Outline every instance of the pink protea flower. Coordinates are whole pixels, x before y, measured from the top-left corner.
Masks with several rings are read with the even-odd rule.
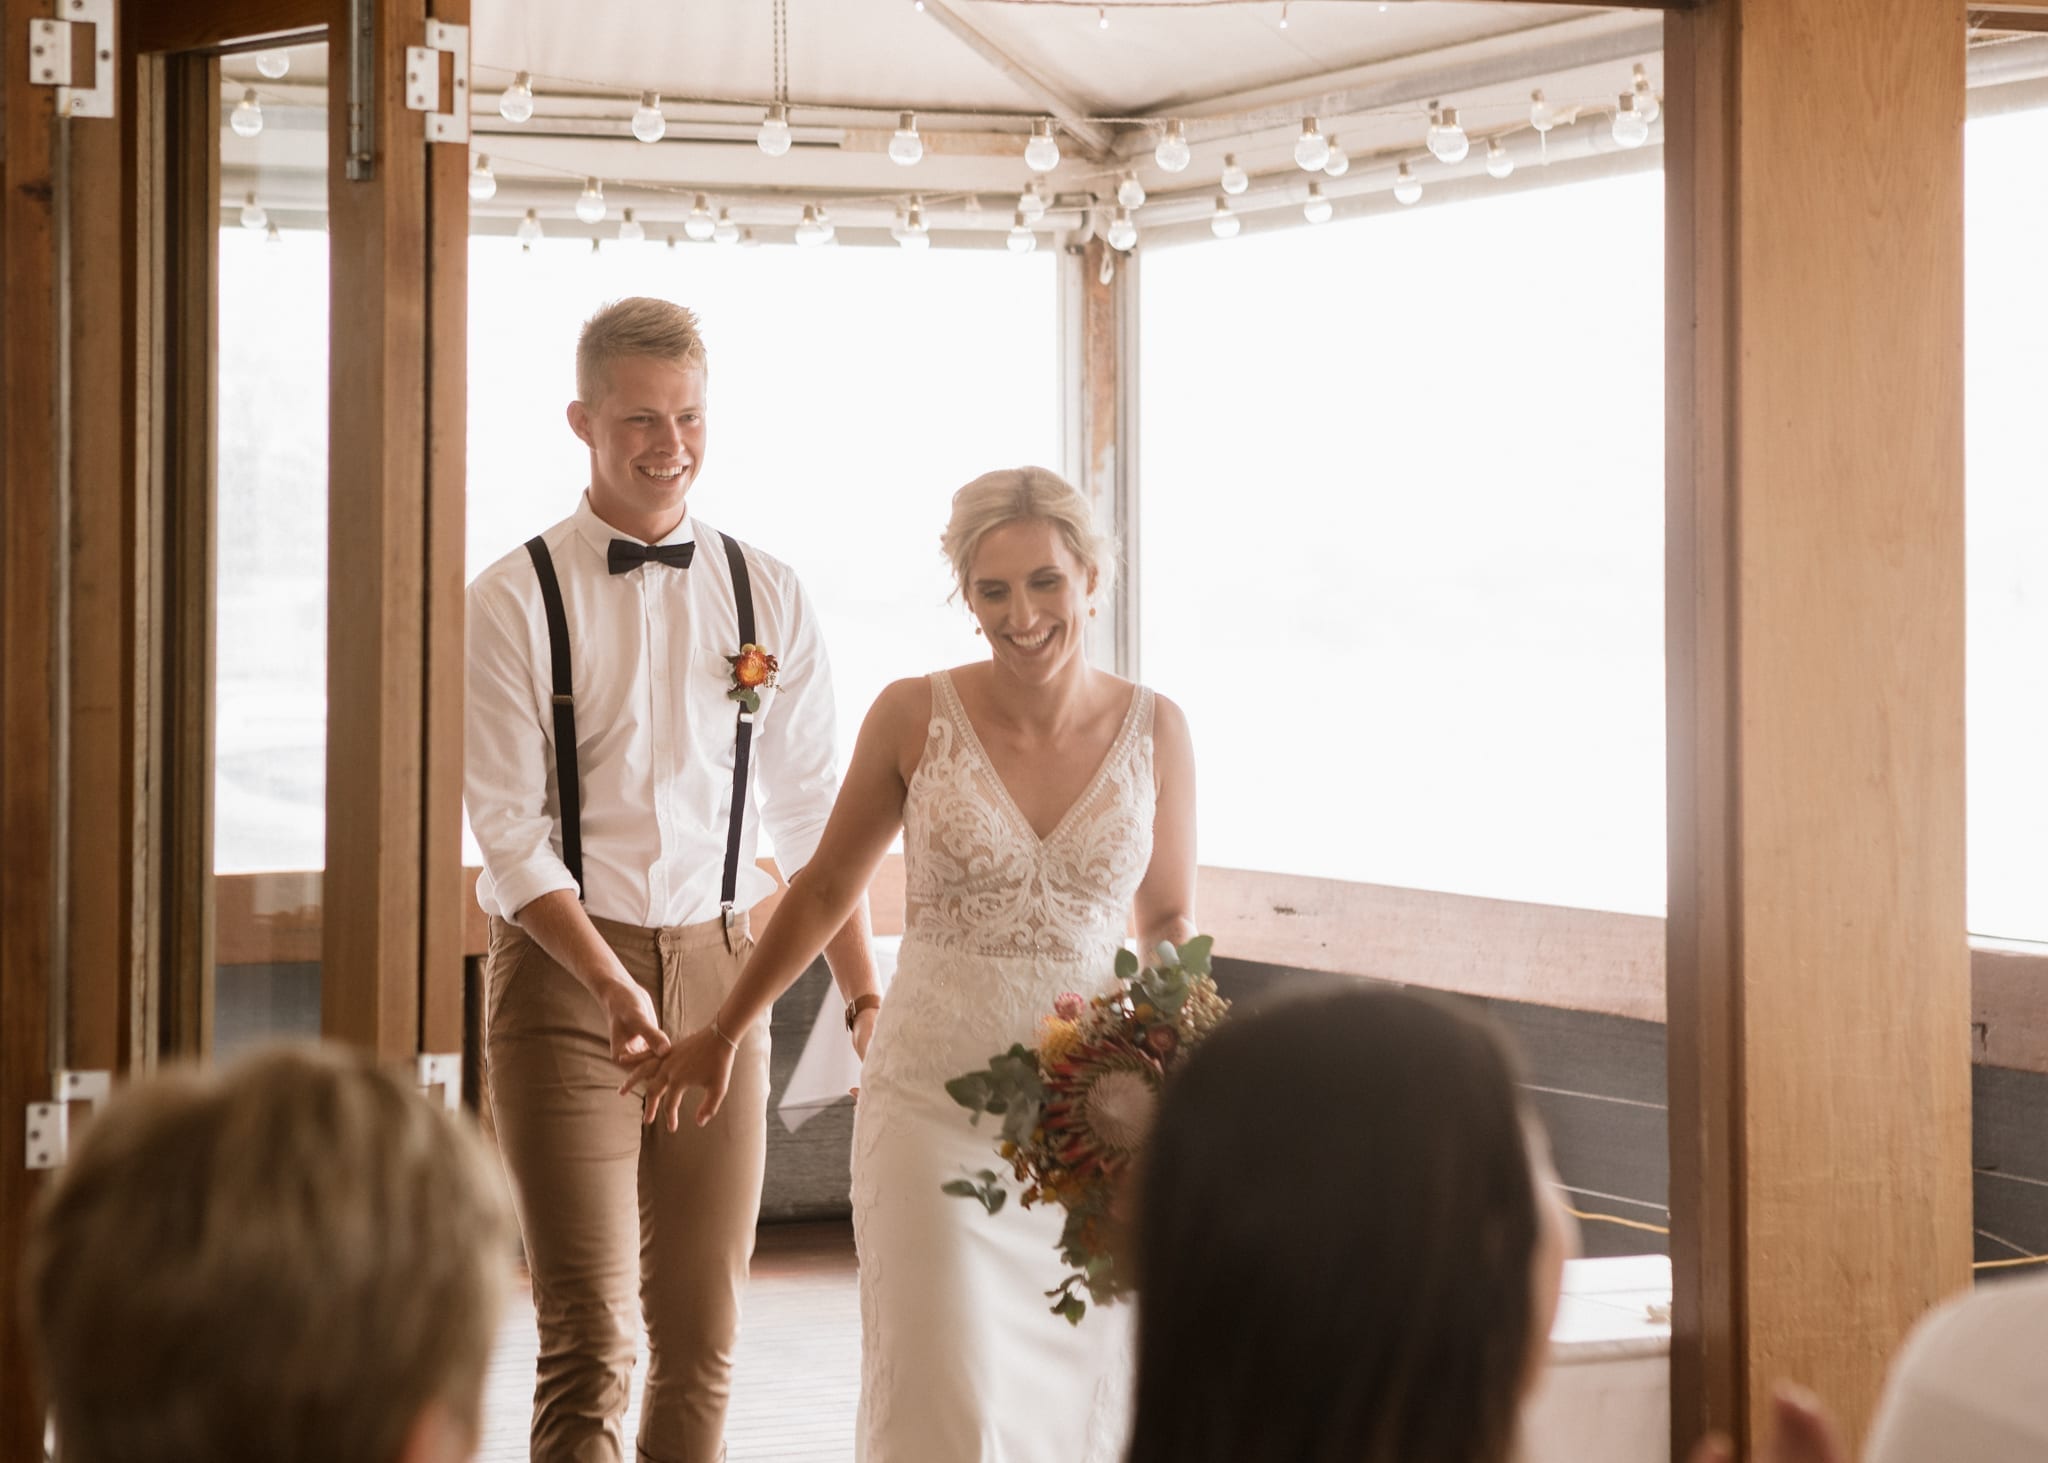
[[[1057,1016],[1068,1021],[1077,1020],[1086,1008],[1087,1002],[1083,996],[1074,992],[1067,992],[1058,996],[1054,1003],[1054,1011]]]

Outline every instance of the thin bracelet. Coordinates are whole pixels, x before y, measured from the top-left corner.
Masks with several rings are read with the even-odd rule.
[[[715,1011],[709,1026],[711,1030],[734,1051],[738,1050],[739,1044],[735,1039],[727,1035],[722,1029],[719,1023],[718,1015]]]

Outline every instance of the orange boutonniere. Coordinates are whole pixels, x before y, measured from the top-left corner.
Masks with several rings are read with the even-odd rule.
[[[777,658],[760,645],[746,644],[737,654],[726,657],[732,669],[732,684],[727,695],[751,714],[760,710],[760,691],[774,686],[779,664]]]

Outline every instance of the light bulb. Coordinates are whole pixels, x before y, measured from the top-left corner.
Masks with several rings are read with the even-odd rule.
[[[757,144],[763,153],[772,157],[781,157],[790,150],[791,138],[786,105],[776,104],[768,108],[757,134]]]
[[[605,217],[607,210],[600,181],[594,177],[590,177],[576,203],[574,210],[578,219],[587,224],[596,224]]]
[[[659,94],[652,92],[643,92],[638,106],[632,118],[631,129],[634,136],[642,142],[651,144],[659,141],[665,133],[666,124],[665,117],[660,108]]]
[[[245,89],[243,97],[234,108],[230,120],[231,129],[240,137],[253,138],[261,133],[264,123],[263,114],[254,89]]]
[[[1014,216],[1013,228],[1008,232],[1007,245],[1012,253],[1027,253],[1035,249],[1037,242],[1035,233],[1027,226],[1023,213],[1020,209]]]
[[[245,229],[262,230],[268,221],[266,211],[257,201],[256,194],[251,192],[245,195],[245,202],[240,211],[240,223]]]
[[[1540,133],[1546,133],[1556,124],[1556,110],[1546,99],[1543,90],[1537,89],[1531,92],[1530,125]]]
[[[618,234],[619,241],[623,243],[643,242],[645,238],[645,228],[636,220],[632,209],[628,208],[623,211],[622,220]]]
[[[468,185],[469,195],[473,201],[480,202],[488,201],[495,195],[497,183],[487,155],[479,154],[473,166]]]
[[[823,205],[819,205],[816,214],[817,224],[822,236],[822,243],[833,243],[836,239],[836,227],[829,215],[827,208]]]
[[[272,220],[266,226],[265,239],[267,244],[281,245],[282,237],[278,225]]]
[[[1032,123],[1033,131],[1024,153],[1026,165],[1034,171],[1042,173],[1050,171],[1058,164],[1060,157],[1059,149],[1053,133],[1053,121],[1049,118],[1040,118]]]
[[[1225,193],[1233,196],[1242,195],[1248,190],[1249,178],[1245,171],[1237,162],[1233,154],[1226,154],[1220,181],[1220,186]],[[1124,201],[1120,190],[1119,201]],[[1142,197],[1137,201],[1143,202]]]
[[[1469,151],[1469,139],[1459,124],[1457,108],[1444,108],[1432,103],[1432,118],[1427,137],[1427,148],[1441,163],[1455,164],[1464,160]]]
[[[534,110],[534,100],[529,72],[520,71],[515,74],[514,81],[500,97],[498,109],[503,120],[515,123],[522,123],[530,119]]]
[[[591,245],[588,257],[594,263],[599,257],[601,253],[601,239],[593,238],[590,242]]]
[[[1241,226],[1241,220],[1230,208],[1227,197],[1219,194],[1216,200],[1216,208],[1211,221],[1212,234],[1219,239],[1227,239],[1237,236]]]
[[[888,156],[897,163],[906,166],[913,165],[920,161],[924,153],[924,146],[916,127],[914,112],[907,111],[900,113],[899,124],[888,145]]]
[[[1616,144],[1626,150],[1644,145],[1649,134],[1649,125],[1635,108],[1635,93],[1622,93],[1612,125],[1612,136]]]
[[[270,79],[280,79],[288,73],[290,66],[290,58],[286,52],[279,50],[268,50],[257,53],[254,64],[261,75]]]
[[[740,227],[731,219],[729,208],[721,208],[713,230],[713,241],[722,244],[732,244],[740,238]]]
[[[529,207],[517,229],[516,236],[521,244],[529,248],[543,237],[542,227],[538,219],[536,210]]]
[[[1636,63],[1633,68],[1634,90],[1636,97],[1636,108],[1646,124],[1655,123],[1661,110],[1645,66],[1641,63]]]
[[[1289,21],[1288,16],[1288,5],[1287,0],[1283,0],[1279,18],[1279,29],[1284,30],[1288,28]]]
[[[898,237],[899,244],[904,248],[915,251],[928,248],[930,243],[929,234],[919,202],[913,201],[909,208],[904,224],[903,232]]]
[[[1118,185],[1116,192],[1116,200],[1121,206],[1132,209],[1140,207],[1145,203],[1147,195],[1142,183],[1137,179],[1134,172],[1127,171]]]
[[[700,242],[711,240],[716,230],[716,220],[709,208],[706,196],[700,193],[695,195],[692,208],[685,221],[684,231],[690,239]]]
[[[1316,117],[1306,115],[1302,122],[1300,135],[1295,143],[1293,155],[1297,165],[1307,172],[1321,171],[1329,159],[1329,145],[1319,130]]]
[[[1183,123],[1176,120],[1167,122],[1165,131],[1155,150],[1155,161],[1160,168],[1169,173],[1177,173],[1187,168],[1191,160],[1191,149],[1186,137]]]
[[[1047,211],[1047,200],[1040,190],[1038,182],[1035,178],[1019,196],[1017,208],[1027,222],[1035,223],[1042,219]]]
[[[1396,182],[1393,190],[1395,198],[1403,205],[1412,205],[1421,198],[1423,190],[1421,182],[1413,177],[1407,162],[1398,165]]]
[[[819,221],[816,208],[811,205],[805,205],[802,218],[795,230],[795,240],[800,246],[813,247],[826,243],[828,235]]]
[[[1108,30],[1110,23],[1105,7],[1098,6],[1098,20],[1099,30]]]
[[[1330,200],[1323,196],[1319,182],[1311,182],[1309,186],[1309,194],[1304,207],[1304,217],[1310,224],[1320,224],[1326,222],[1332,217],[1333,206]]]
[[[1330,140],[1330,152],[1322,170],[1327,175],[1334,178],[1343,176],[1348,172],[1350,165],[1348,154],[1337,142],[1334,136]]]
[[[739,243],[742,248],[753,248],[759,246],[759,241],[751,228],[743,228],[740,235]]]
[[[1129,251],[1136,242],[1137,230],[1126,209],[1119,207],[1106,232],[1106,240],[1112,248],[1121,251]]]
[[[1514,160],[1500,140],[1496,138],[1488,141],[1485,164],[1488,174],[1497,179],[1505,179],[1513,173],[1515,166]]]

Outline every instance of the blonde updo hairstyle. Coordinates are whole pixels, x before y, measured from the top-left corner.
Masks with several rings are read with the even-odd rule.
[[[1052,523],[1083,570],[1094,572],[1096,593],[1106,591],[1114,577],[1117,549],[1114,537],[1096,530],[1089,500],[1060,476],[1042,467],[1029,466],[988,472],[970,482],[953,494],[951,517],[940,541],[955,575],[957,595],[967,600],[972,562],[980,543],[989,533],[1010,523],[1035,520]]]

